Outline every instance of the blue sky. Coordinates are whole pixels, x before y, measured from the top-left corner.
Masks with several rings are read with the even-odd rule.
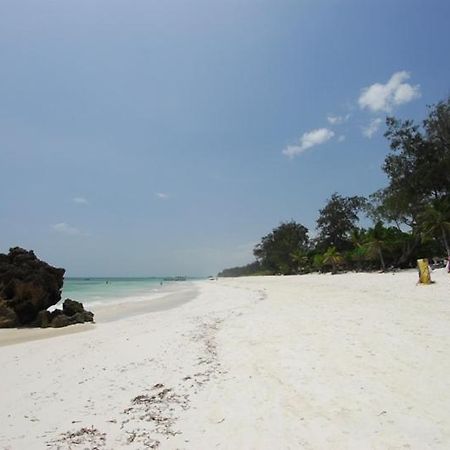
[[[209,275],[225,267],[251,262],[253,245],[282,220],[295,219],[314,231],[318,210],[335,190],[343,195],[369,195],[387,182],[380,168],[389,146],[382,134],[386,114],[420,120],[426,116],[427,106],[450,95],[450,3],[446,0],[322,0],[132,1],[100,0],[36,1],[0,0],[0,252],[15,244],[34,249],[40,257],[67,269],[68,275],[157,275],[170,274]]]

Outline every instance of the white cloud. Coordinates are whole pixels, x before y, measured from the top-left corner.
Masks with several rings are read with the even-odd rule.
[[[370,86],[363,89],[358,101],[359,105],[361,109],[368,109],[374,112],[391,112],[394,107],[411,101],[419,97],[420,97],[420,85],[414,85],[404,82],[410,78],[410,74],[404,70],[393,74],[386,84],[375,83]]]
[[[304,133],[300,139],[299,145],[291,145],[286,147],[282,152],[285,156],[293,157],[304,152],[305,151],[310,148],[324,143],[333,138],[335,134],[332,130],[325,128],[320,128]]]
[[[82,233],[76,228],[71,226],[64,222],[63,222],[52,225],[51,227],[53,230],[59,233],[67,235],[79,235]]]
[[[159,192],[155,194],[158,198],[163,199],[167,199],[169,198],[169,194],[160,192]]]
[[[371,121],[367,127],[363,127],[363,128],[362,132],[364,136],[370,139],[377,132],[380,127],[382,120],[381,118],[376,118]]]
[[[412,100],[416,98],[420,97],[420,89],[419,85],[413,86],[407,83],[404,83],[399,86],[395,92],[394,99],[395,103],[398,105],[405,103],[407,103]]]
[[[88,200],[86,198],[80,197],[75,197],[74,199],[73,197],[73,202],[77,204],[88,204]]]
[[[344,123],[348,121],[350,117],[350,114],[348,114],[344,116],[337,116],[331,115],[327,116],[327,121],[332,125],[338,125]]]

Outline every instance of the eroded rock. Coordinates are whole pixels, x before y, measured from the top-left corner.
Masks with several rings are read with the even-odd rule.
[[[0,328],[9,328],[16,327],[18,324],[18,318],[16,314],[13,309],[9,308],[4,301],[0,300]]]
[[[10,249],[8,255],[0,254],[0,303],[3,313],[1,323],[5,323],[5,317],[10,315],[10,309],[16,315],[15,324],[10,326],[30,324],[34,321],[39,311],[45,310],[59,301],[61,297],[61,292],[65,270],[61,268],[55,268],[37,258],[33,251],[29,251],[16,247]],[[11,319],[6,322],[11,324]]]
[[[48,308],[58,303],[61,298],[65,269],[53,267],[37,258],[33,251],[28,251],[18,247],[10,248],[9,254],[0,254],[0,328],[6,328],[22,326],[60,327],[78,323],[93,322],[93,313],[85,310],[82,303],[67,299],[63,305],[63,310],[55,310],[49,313]]]

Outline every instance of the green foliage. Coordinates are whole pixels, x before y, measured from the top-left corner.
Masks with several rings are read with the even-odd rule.
[[[390,152],[387,156],[382,167],[388,178],[388,185],[371,195],[368,201],[361,196],[346,197],[334,193],[319,214],[317,221],[318,236],[312,246],[308,236],[308,231],[304,226],[293,221],[281,224],[261,240],[254,250],[256,262],[242,268],[228,269],[221,273],[231,274],[276,273],[289,274],[331,269],[334,273],[343,266],[358,270],[385,269],[389,267],[414,267],[417,258],[450,255],[450,98],[431,107],[428,116],[419,126],[410,120],[401,121],[393,117],[386,118],[387,130],[385,135],[390,145]],[[374,226],[365,230],[357,227],[361,211],[374,221]]]
[[[291,252],[290,257],[292,262],[295,266],[295,273],[308,273],[310,270],[310,263],[309,259],[308,254],[304,249],[300,249],[298,248]]]
[[[450,234],[450,198],[443,198],[445,199],[436,200],[425,208],[420,215],[419,218],[420,229],[422,233],[422,239],[425,241],[430,238],[434,238],[441,239],[447,253],[447,256],[450,256],[449,236]]]
[[[264,268],[274,273],[290,274],[297,273],[299,266],[299,260],[309,248],[309,244],[308,229],[302,225],[292,221],[281,224],[270,233],[262,238],[260,243],[254,248],[254,255]]]
[[[337,273],[338,267],[343,265],[344,261],[344,259],[342,255],[336,248],[337,247],[332,246],[327,249],[323,256],[323,264],[331,266],[332,270],[332,274]]]
[[[371,257],[379,258],[380,262],[381,269],[384,271],[386,268],[385,262],[383,254],[383,250],[387,244],[387,236],[386,229],[383,225],[381,221],[378,221],[375,226],[367,231],[366,236],[364,243],[366,250],[366,256]]]
[[[387,227],[380,221],[367,230],[358,230],[358,241],[354,241],[354,249],[350,252],[351,260],[355,263],[357,268],[373,269],[377,267],[384,271],[388,266],[398,266],[404,254],[408,249],[411,242],[411,236],[396,227]]]
[[[322,271],[323,270],[325,266],[324,261],[324,257],[322,254],[318,253],[313,256],[313,268],[318,271]]]
[[[347,253],[347,259],[350,265],[354,267],[357,271],[362,271],[365,267],[365,263],[368,258],[368,253],[367,249],[364,245],[357,243],[354,248]]]
[[[225,269],[218,274],[219,277],[237,277],[244,276],[257,275],[262,274],[263,270],[260,263],[256,260],[255,262],[242,266]]]
[[[362,209],[365,204],[365,199],[359,196],[349,197],[344,197],[334,193],[328,201],[324,208],[319,211],[319,217],[317,220],[317,227],[319,231],[317,246],[322,249],[326,249],[330,247],[334,247],[340,251],[348,250],[352,247],[351,240],[351,234],[356,228],[356,224],[359,220],[358,216],[358,212]]]
[[[410,120],[400,121],[392,117],[387,118],[388,131],[384,134],[390,142],[391,153],[386,157],[383,168],[389,179],[389,185],[377,193],[373,198],[377,203],[377,210],[381,217],[389,221],[394,220],[410,226],[415,233],[419,217],[428,206],[430,202],[447,198],[450,194],[450,98],[445,102],[441,102],[431,108],[428,118],[423,121],[421,128]]]

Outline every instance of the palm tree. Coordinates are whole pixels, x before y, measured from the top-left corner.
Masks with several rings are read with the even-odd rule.
[[[313,256],[313,258],[312,263],[314,268],[321,272],[323,271],[324,263],[324,255],[318,253]]]
[[[354,249],[350,253],[350,259],[356,262],[356,268],[359,272],[362,268],[362,263],[366,260],[367,254],[367,248],[363,245],[365,237],[365,233],[363,229],[354,228],[351,233],[351,239]]]
[[[367,232],[367,238],[365,242],[366,247],[369,255],[374,256],[376,255],[379,258],[382,272],[386,269],[383,253],[383,249],[385,245],[385,229],[381,221],[380,221],[375,224],[374,228],[369,229]]]
[[[420,228],[422,231],[424,239],[428,236],[438,236],[441,238],[447,252],[447,256],[450,257],[450,247],[447,233],[450,233],[450,202],[448,201],[436,201],[425,210],[419,217]]]
[[[323,256],[323,263],[326,264],[330,264],[332,267],[332,274],[336,274],[337,272],[337,267],[341,264],[343,263],[343,258],[341,254],[336,250],[336,247],[332,246],[333,247],[329,247]]]
[[[299,273],[305,269],[308,265],[309,261],[307,254],[303,250],[299,249],[295,249],[290,255],[292,261],[296,267],[296,272]]]

